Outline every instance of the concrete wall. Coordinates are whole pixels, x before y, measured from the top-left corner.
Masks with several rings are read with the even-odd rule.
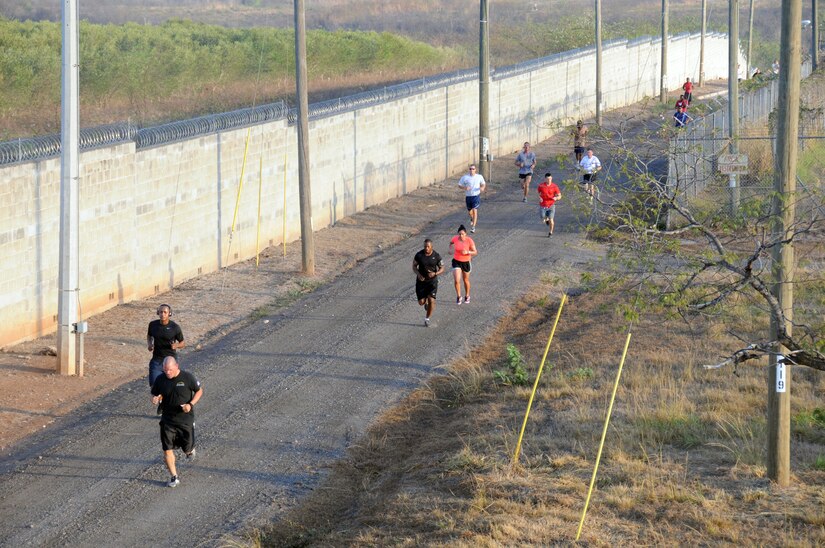
[[[83,152],[80,159],[80,307],[83,318],[118,304],[159,293],[195,276],[253,257],[256,252],[258,189],[262,181],[261,248],[282,243],[284,207],[287,220],[286,241],[300,237],[295,127],[282,120],[138,150],[132,142]],[[316,230],[363,209],[457,174],[478,157],[478,83],[474,81],[451,84],[398,100],[314,119],[308,124],[313,224]],[[0,345],[8,345],[56,330],[58,283],[60,160],[52,158],[0,168],[0,257]],[[524,140],[542,141],[564,125],[595,113],[595,51],[579,50],[495,72],[490,91],[491,152],[498,157],[516,151]],[[603,53],[604,109],[618,108],[659,93],[660,49],[656,38],[606,44]],[[675,36],[668,47],[668,87],[678,90],[687,75],[698,81],[699,36]],[[719,34],[706,37],[706,79],[727,77],[727,38]]]

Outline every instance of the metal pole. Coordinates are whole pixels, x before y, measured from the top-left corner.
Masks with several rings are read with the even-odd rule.
[[[302,273],[311,276],[315,274],[314,239],[312,219],[312,211],[311,190],[308,155],[308,103],[306,49],[306,36],[304,0],[294,0],[295,40],[297,110],[298,159],[299,181],[299,199],[302,249]]]
[[[661,103],[666,103],[668,98],[667,97],[668,89],[667,60],[668,56],[667,52],[668,40],[668,0],[662,0],[661,29],[661,42],[661,76],[660,99]]]
[[[783,0],[780,46],[779,101],[777,112],[777,139],[776,166],[774,184],[775,193],[772,201],[773,239],[779,241],[787,239],[792,231],[795,218],[795,201],[800,94],[801,60],[801,0]],[[767,468],[768,476],[780,486],[788,486],[790,479],[790,394],[791,364],[781,364],[776,354],[784,355],[788,350],[781,345],[777,345],[776,352],[770,358],[768,381],[768,457]],[[773,292],[784,314],[784,326],[779,325],[776,318],[771,317],[770,340],[777,340],[780,328],[784,327],[788,334],[792,334],[793,308],[794,250],[792,244],[780,244],[773,248],[772,256]]]
[[[812,70],[816,71],[818,67],[819,34],[817,8],[817,0],[811,0],[811,10],[812,32],[811,52],[812,58]]]
[[[701,24],[700,47],[699,76],[698,88],[704,85],[705,72],[704,74],[705,41],[705,39],[707,24],[707,0],[702,0],[701,7]]]
[[[479,52],[479,161],[478,165],[479,171],[486,181],[491,181],[490,172],[489,115],[489,88],[490,78],[488,28],[488,0],[480,0]]]
[[[747,56],[746,78],[750,79],[751,75],[751,71],[753,67],[752,58],[753,30],[754,6],[754,0],[750,0],[749,15],[748,45]]]
[[[728,95],[729,135],[729,153],[738,155],[739,119],[739,89],[738,82],[739,36],[739,0],[729,0],[729,54]],[[739,208],[739,190],[736,174],[730,174],[729,179],[730,203],[731,215],[735,215]]]
[[[601,33],[602,29],[601,14],[601,0],[595,0],[595,29],[596,51],[596,124],[602,126],[602,37]]]
[[[57,346],[58,372],[62,375],[75,375],[77,371],[76,337],[74,327],[78,320],[79,280],[79,138],[79,113],[78,100],[79,78],[78,13],[77,0],[62,0],[62,67],[61,90],[61,168],[59,258],[59,289]]]

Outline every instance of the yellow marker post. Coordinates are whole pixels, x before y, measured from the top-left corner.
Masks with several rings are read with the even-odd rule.
[[[256,269],[259,265],[259,245],[260,235],[261,213],[262,187],[263,159],[263,155],[262,153],[260,158],[259,175],[259,183],[258,202],[257,221],[256,244]]]
[[[240,198],[242,189],[249,146],[251,132],[251,128],[249,128],[247,133],[244,153],[243,158],[238,190],[237,194],[236,201],[230,233],[229,243],[227,251],[227,256],[226,263],[228,266],[231,246],[239,208]]]
[[[283,212],[283,232],[282,236],[283,248],[283,257],[286,257],[286,238],[287,216],[286,210],[287,192],[287,155],[285,152],[284,157],[284,187]]]
[[[560,304],[544,353],[533,387],[529,400],[526,412],[518,439],[517,444],[512,462],[514,466],[518,461],[522,441],[532,404],[535,395],[550,346],[552,340],[564,305],[566,300],[566,294],[563,294]]]
[[[592,493],[596,478],[602,452],[606,436],[614,402],[627,352],[632,333],[628,332],[623,352],[611,397],[607,414],[592,476],[585,504],[576,536],[575,540],[578,541],[580,537]]]

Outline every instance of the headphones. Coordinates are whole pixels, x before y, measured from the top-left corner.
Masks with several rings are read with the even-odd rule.
[[[161,304],[157,309],[156,314],[160,315],[161,310],[164,308],[168,309],[170,318],[172,315],[172,309],[170,305],[166,304]]]

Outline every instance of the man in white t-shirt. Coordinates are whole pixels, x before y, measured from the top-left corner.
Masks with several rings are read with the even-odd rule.
[[[465,191],[465,201],[471,223],[470,233],[475,233],[478,215],[478,208],[480,204],[480,195],[484,190],[486,186],[486,182],[481,174],[477,173],[477,167],[474,163],[469,166],[469,172],[461,177],[457,185]]]
[[[594,154],[592,148],[588,148],[585,155],[580,162],[579,166],[583,173],[583,178],[581,183],[592,201],[595,193],[595,179],[596,173],[602,169],[602,166],[599,159]]]

